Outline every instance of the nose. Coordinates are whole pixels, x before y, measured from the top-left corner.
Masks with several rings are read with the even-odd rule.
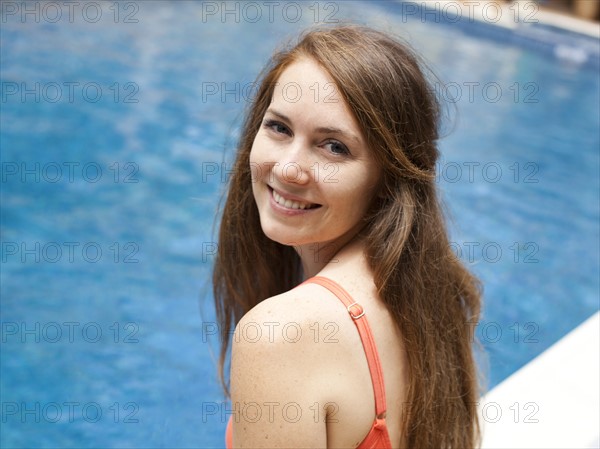
[[[314,165],[311,159],[311,150],[308,144],[301,139],[297,138],[284,149],[282,149],[282,157],[278,160],[273,169],[274,174],[280,181],[284,183],[304,185],[311,181],[311,166]]]

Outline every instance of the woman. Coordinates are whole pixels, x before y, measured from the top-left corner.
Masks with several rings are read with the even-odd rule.
[[[481,301],[477,281],[452,254],[435,187],[439,107],[414,55],[404,45],[386,34],[367,28],[347,25],[308,31],[295,47],[277,54],[265,71],[256,97],[246,118],[220,227],[218,254],[213,278],[217,315],[221,325],[220,375],[226,389],[223,367],[234,324],[230,380],[231,384],[232,417],[228,425],[228,447],[354,447],[471,448],[477,446],[479,434],[476,406],[478,391],[470,330],[478,318]]]

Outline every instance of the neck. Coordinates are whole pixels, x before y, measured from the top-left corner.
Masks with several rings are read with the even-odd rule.
[[[296,246],[294,247],[301,259],[303,271],[303,281],[318,274],[326,266],[330,263],[339,262],[342,253],[352,252],[352,249],[361,246],[362,238],[356,235],[351,235],[350,237],[342,236],[344,237],[330,242],[320,242]]]

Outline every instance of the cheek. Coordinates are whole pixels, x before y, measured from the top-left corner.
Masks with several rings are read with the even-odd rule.
[[[370,167],[362,164],[359,164],[351,170],[345,171],[340,170],[340,183],[344,186],[340,190],[343,194],[352,196],[357,202],[361,202],[365,198],[373,194],[374,188],[378,181],[378,172]]]
[[[261,151],[260,139],[258,134],[254,141],[250,152],[249,159],[252,181],[254,183],[261,180],[264,176],[264,155]]]
[[[343,174],[344,178],[344,182],[335,191],[335,196],[338,201],[345,206],[349,215],[355,216],[364,214],[368,208],[375,194],[378,181],[378,172],[369,170],[362,169]],[[363,182],[357,183],[352,181],[361,179]]]

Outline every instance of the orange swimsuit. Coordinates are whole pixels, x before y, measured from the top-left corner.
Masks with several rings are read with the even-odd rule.
[[[376,415],[372,426],[369,432],[363,440],[356,449],[383,449],[392,448],[385,420],[386,405],[383,375],[374,339],[362,307],[357,303],[353,301],[351,297],[340,285],[325,277],[315,276],[302,283],[316,283],[330,290],[346,307],[358,330],[366,355],[374,390]],[[232,449],[232,421],[230,416],[226,431],[226,449]]]

